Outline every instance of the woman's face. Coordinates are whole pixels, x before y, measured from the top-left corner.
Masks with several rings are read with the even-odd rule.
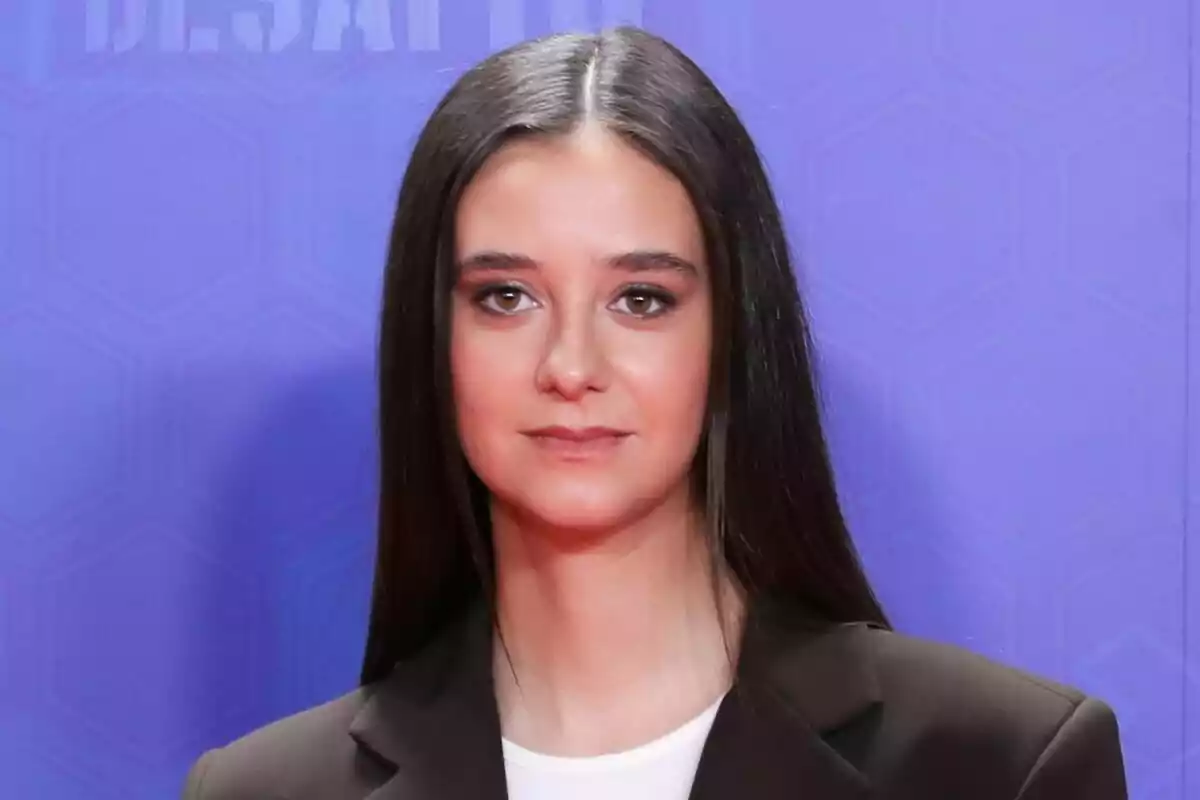
[[[688,476],[702,430],[706,405],[711,339],[710,284],[700,223],[684,187],[668,172],[608,132],[588,127],[568,137],[516,140],[492,156],[466,190],[457,212],[456,255],[460,272],[454,291],[451,356],[459,433],[466,457],[477,475],[509,513],[554,527],[598,531],[630,523],[670,500],[687,502]]]

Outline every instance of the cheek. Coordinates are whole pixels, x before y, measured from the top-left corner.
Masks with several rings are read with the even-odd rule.
[[[516,347],[503,336],[475,329],[468,324],[456,325],[452,334],[450,354],[456,412],[462,446],[470,460],[485,457],[493,446],[488,443],[506,431],[510,431],[519,419],[519,404],[527,393],[531,367],[523,362],[523,354],[528,348]]]
[[[647,339],[642,337],[633,346],[621,348],[621,356],[614,360],[614,366],[634,400],[647,432],[660,446],[676,451],[691,451],[697,442],[707,404],[710,352],[710,339],[706,326],[697,324],[676,335]]]

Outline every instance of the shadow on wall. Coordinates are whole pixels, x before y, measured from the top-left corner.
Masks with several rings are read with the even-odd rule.
[[[967,573],[956,567],[950,555],[957,534],[939,507],[937,490],[920,460],[918,444],[905,439],[903,425],[895,409],[888,404],[881,379],[835,349],[818,343],[819,376],[825,424],[845,515],[869,575],[896,629],[904,633],[964,646],[993,657],[1004,658],[1004,636],[986,629],[990,615],[976,614],[976,606],[990,603]]]
[[[268,722],[331,699],[355,687],[366,631],[375,527],[375,435],[373,365],[365,361],[318,374],[282,377],[265,366],[261,372],[197,377],[169,404],[173,432],[196,448],[183,451],[202,492],[190,537],[205,554],[193,565],[196,572],[182,677],[189,699],[180,710],[180,726],[204,731],[203,748],[222,744]]]

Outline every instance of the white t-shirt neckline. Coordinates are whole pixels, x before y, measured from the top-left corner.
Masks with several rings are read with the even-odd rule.
[[[602,772],[622,769],[666,756],[672,750],[706,738],[726,694],[722,694],[715,702],[695,717],[663,735],[641,745],[625,750],[591,756],[559,756],[542,753],[527,749],[505,738],[501,739],[505,761],[523,768],[543,772],[574,773]]]

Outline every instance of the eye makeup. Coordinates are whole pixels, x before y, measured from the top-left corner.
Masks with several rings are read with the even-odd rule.
[[[472,288],[470,292],[471,304],[486,313],[498,316],[511,316],[539,306],[525,287],[516,282],[492,282]]]
[[[648,284],[634,284],[622,288],[617,298],[610,304],[610,308],[625,300],[635,299],[639,301],[647,301],[651,304],[657,304],[657,308],[652,310],[630,307],[626,310],[618,310],[622,313],[641,319],[648,320],[663,316],[675,309],[679,302],[679,298],[673,293],[660,286]]]

